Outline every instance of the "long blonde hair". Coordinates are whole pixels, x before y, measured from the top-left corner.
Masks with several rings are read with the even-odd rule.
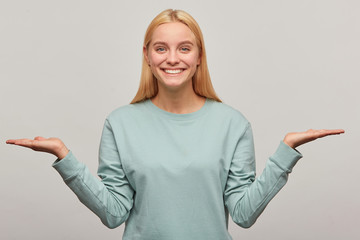
[[[206,55],[203,36],[199,26],[193,17],[184,11],[168,9],[162,12],[154,18],[148,27],[144,39],[144,47],[148,48],[150,42],[154,31],[160,24],[175,22],[180,22],[188,26],[195,36],[197,45],[200,53],[200,62],[194,75],[192,80],[193,88],[196,94],[220,102],[222,101],[217,96],[211,82],[209,71],[207,65]],[[139,88],[137,94],[131,102],[131,104],[143,101],[157,95],[158,91],[158,85],[157,80],[153,74],[143,54],[142,70]]]

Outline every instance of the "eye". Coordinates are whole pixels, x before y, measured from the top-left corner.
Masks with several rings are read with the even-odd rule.
[[[179,49],[183,52],[186,52],[190,51],[190,48],[186,47],[182,47]]]
[[[155,51],[160,52],[165,52],[166,49],[163,47],[159,47],[155,49],[157,50]]]

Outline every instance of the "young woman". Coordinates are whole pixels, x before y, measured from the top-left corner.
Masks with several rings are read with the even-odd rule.
[[[190,15],[182,11],[166,10],[158,15],[150,24],[145,35],[143,51],[143,65],[139,90],[132,102],[113,111],[107,118],[105,122],[100,145],[98,174],[101,180],[91,175],[85,165],[77,160],[60,139],[37,137],[33,140],[27,139],[8,140],[7,144],[13,144],[53,154],[58,158],[53,165],[67,184],[84,204],[97,215],[106,226],[113,229],[126,221],[126,225],[123,239],[170,240],[182,239],[213,240],[232,239],[227,230],[229,213],[235,223],[246,228],[253,224],[269,202],[284,185],[290,172],[296,163],[302,156],[295,148],[300,145],[325,136],[343,133],[343,130],[310,130],[303,132],[287,134],[274,154],[270,157],[262,174],[255,180],[255,163],[252,130],[249,123],[240,112],[223,103],[216,95],[211,83],[207,66],[204,42],[199,26]]]

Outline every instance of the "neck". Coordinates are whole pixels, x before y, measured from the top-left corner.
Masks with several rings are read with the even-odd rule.
[[[158,107],[166,111],[173,113],[180,114],[184,114],[194,112],[200,109],[204,105],[206,98],[200,96],[195,93],[192,87],[187,90],[179,91],[166,91],[159,86],[159,91],[157,95],[150,100]]]

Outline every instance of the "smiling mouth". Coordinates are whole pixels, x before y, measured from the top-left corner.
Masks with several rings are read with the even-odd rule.
[[[178,74],[184,71],[184,69],[162,69],[165,73],[172,74]]]

